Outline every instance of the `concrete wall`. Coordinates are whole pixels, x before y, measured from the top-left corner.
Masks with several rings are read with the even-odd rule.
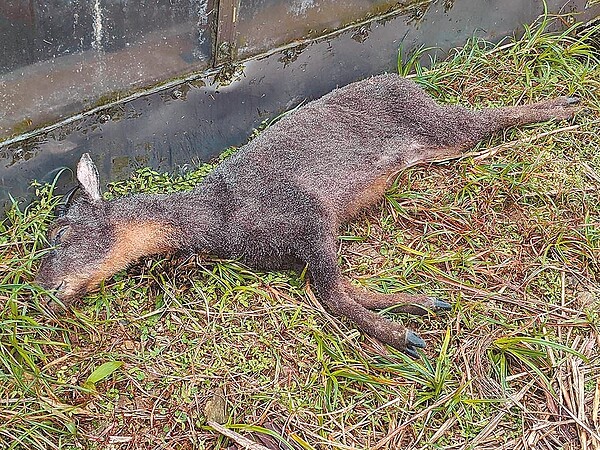
[[[8,0],[0,3],[0,102],[3,106],[0,115],[0,139],[15,135],[93,107],[133,91],[191,71],[206,69],[210,63],[212,43],[209,27],[210,12],[208,0],[159,0],[152,2],[141,0]]]

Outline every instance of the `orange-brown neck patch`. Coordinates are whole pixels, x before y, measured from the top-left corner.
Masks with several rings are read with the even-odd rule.
[[[65,300],[80,296],[97,288],[102,281],[136,261],[145,256],[167,253],[175,249],[174,238],[176,232],[175,228],[164,223],[156,221],[138,221],[134,222],[121,222],[116,225],[114,243],[107,255],[96,267],[82,267],[79,272],[73,273],[63,279],[63,287],[60,293],[60,297]]]
[[[122,222],[117,224],[115,228],[115,238],[114,245],[98,268],[89,277],[86,284],[86,290],[94,289],[100,282],[145,256],[168,253],[174,250],[173,238],[176,230],[171,226],[157,221],[142,221],[140,222]]]
[[[109,271],[117,271],[145,256],[156,254],[166,253],[173,250],[172,238],[174,234],[174,228],[164,223],[156,221],[146,221],[144,222],[125,222],[117,224],[115,231],[115,243],[104,262],[103,266]]]

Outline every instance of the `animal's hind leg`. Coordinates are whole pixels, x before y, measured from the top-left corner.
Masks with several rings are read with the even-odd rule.
[[[488,108],[478,111],[474,111],[458,106],[444,106],[444,115],[447,120],[432,127],[438,144],[422,150],[415,162],[434,161],[457,157],[470,149],[476,144],[494,133],[510,127],[556,119],[562,120],[571,118],[581,108],[576,106],[579,101],[576,97],[567,97],[563,96],[526,105],[495,108]]]
[[[578,97],[570,97],[562,96],[553,99],[541,101],[531,104],[511,107],[489,108],[483,110],[479,113],[483,123],[489,127],[487,131],[492,132],[497,131],[511,126],[515,126],[555,119],[570,119],[580,108],[576,106],[579,102]]]
[[[379,310],[391,308],[391,312],[401,312],[418,315],[423,315],[429,312],[448,311],[453,307],[448,303],[431,296],[423,295],[413,295],[404,293],[384,294],[368,291],[352,285],[349,281],[344,279],[343,283],[344,289],[349,296],[364,307],[371,310]]]
[[[341,272],[337,264],[335,249],[332,241],[329,245],[315,240],[313,244],[298,251],[298,257],[307,263],[311,281],[321,302],[334,314],[346,317],[356,324],[359,329],[384,343],[413,356],[418,356],[415,349],[425,347],[425,342],[415,333],[407,329],[400,324],[387,319],[369,310],[352,298],[345,290]]]

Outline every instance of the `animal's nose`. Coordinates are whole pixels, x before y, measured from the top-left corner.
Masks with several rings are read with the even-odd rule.
[[[61,292],[64,292],[66,285],[66,280],[55,281],[42,276],[37,276],[34,281],[34,282],[45,290],[48,294],[43,295],[43,299],[41,302],[44,308],[49,312],[53,314],[57,314],[64,313],[65,308],[61,300]]]

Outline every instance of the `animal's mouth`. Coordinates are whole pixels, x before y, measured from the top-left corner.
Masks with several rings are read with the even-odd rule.
[[[81,276],[83,277],[67,277],[55,284],[53,288],[49,292],[59,301],[56,303],[69,304],[85,295],[87,293],[93,291],[95,286],[91,282],[86,282],[89,277]]]
[[[60,309],[64,309],[73,302],[84,296],[85,294],[94,290],[98,287],[99,283],[98,284],[90,273],[83,273],[69,274],[59,277],[49,277],[40,276],[35,282],[46,291],[47,303],[56,305]]]
[[[46,291],[51,295],[44,296],[46,297],[45,303],[53,313],[63,313],[67,309],[67,305],[75,298],[77,293],[68,287],[71,285],[65,279],[53,285],[53,287],[46,287]]]
[[[53,285],[47,282],[48,281],[36,280],[38,285],[44,289],[46,293],[41,298],[40,304],[45,311],[55,315],[61,315],[65,310],[64,290],[66,286],[66,282],[64,279],[58,283]]]
[[[54,287],[55,288],[51,291],[53,294],[60,302],[67,303],[72,301],[84,294],[86,290],[83,286],[79,286],[75,283],[71,282],[66,279],[64,279]]]

